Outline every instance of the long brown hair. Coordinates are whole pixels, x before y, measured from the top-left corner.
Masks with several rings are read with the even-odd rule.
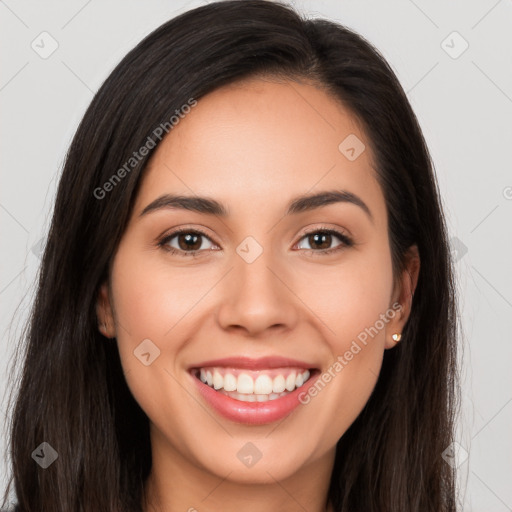
[[[386,352],[378,382],[366,406],[338,443],[329,494],[336,512],[452,512],[456,509],[454,471],[440,456],[451,442],[456,402],[456,307],[447,232],[430,155],[417,120],[395,74],[380,53],[361,36],[339,24],[319,19],[305,19],[288,6],[263,0],[236,0],[212,3],[187,12],[160,26],[128,53],[103,84],[85,114],[67,154],[39,276],[37,292],[23,346],[23,366],[10,427],[12,477],[5,499],[13,483],[19,512],[140,511],[151,460],[148,419],[127,388],[115,342],[109,344],[98,331],[95,305],[98,291],[127,224],[143,171],[154,148],[135,165],[103,200],[94,194],[150,138],[159,146],[153,131],[191,98],[198,99],[223,85],[260,74],[310,80],[339,100],[360,120],[370,141],[388,211],[390,243],[395,273],[401,270],[407,248],[416,243],[421,259],[420,276],[401,344]],[[30,456],[43,441],[49,443],[58,453],[57,461],[43,470]]]

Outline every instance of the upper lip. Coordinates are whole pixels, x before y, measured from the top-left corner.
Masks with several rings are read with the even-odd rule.
[[[314,365],[303,361],[279,356],[269,356],[258,358],[258,359],[241,356],[232,357],[205,361],[190,366],[190,369],[213,367],[228,367],[252,370],[270,369],[275,368],[289,367],[309,369],[314,369]]]

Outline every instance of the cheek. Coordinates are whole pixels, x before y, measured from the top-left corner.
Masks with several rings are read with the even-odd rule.
[[[127,255],[121,257],[116,261],[112,277],[112,285],[115,299],[116,319],[120,324],[122,332],[134,343],[139,343],[147,337],[159,343],[169,344],[173,337],[173,330],[179,330],[180,324],[212,285],[205,274],[190,268],[186,270],[171,266],[158,258],[131,257]],[[173,348],[166,345],[166,350]]]
[[[190,403],[190,397],[176,380],[179,352],[188,339],[185,329],[190,329],[189,318],[192,308],[205,292],[190,285],[183,272],[176,269],[171,273],[155,261],[127,253],[119,252],[114,263],[111,282],[115,308],[117,340],[121,362],[128,387],[137,402],[152,421],[171,417],[174,411],[183,409]],[[178,435],[173,431],[170,436]]]
[[[317,326],[322,331],[331,354],[331,362],[321,375],[309,395],[304,397],[304,403],[309,403],[314,409],[314,415],[320,425],[329,432],[324,439],[338,439],[355,419],[367,402],[377,380],[383,358],[386,326],[395,313],[389,309],[393,280],[390,254],[384,250],[363,256],[358,255],[330,272],[317,270],[308,282],[316,284],[303,289],[304,294],[309,289],[307,297],[304,301],[318,315]]]
[[[207,294],[218,281],[218,276],[197,266],[181,267],[169,263],[159,256],[150,256],[142,251],[119,250],[114,263],[111,282],[114,299],[118,348],[127,383],[133,395],[149,417],[157,419],[164,409],[169,411],[186,405],[191,399],[173,377],[179,377],[182,371],[183,349],[197,330],[197,315],[203,312]]]
[[[364,333],[371,329],[375,339],[382,339],[385,331],[381,316],[388,310],[393,286],[393,280],[390,253],[384,249],[380,251],[368,251],[364,254],[352,253],[341,265],[313,269],[309,268],[298,274],[296,278],[300,290],[298,294],[319,319],[317,326],[324,333],[333,354],[341,354],[348,350],[353,340],[364,338]],[[377,326],[378,334],[371,328]]]
[[[335,280],[333,284],[338,292],[338,305],[337,312],[331,311],[332,316],[336,323],[337,340],[339,340],[339,351],[346,349],[346,343],[353,340],[365,338],[361,334],[371,329],[375,338],[379,337],[372,328],[376,326],[380,334],[384,334],[383,324],[379,320],[388,308],[392,284],[391,275],[384,266],[379,267],[376,265],[371,268],[361,270],[355,270]]]

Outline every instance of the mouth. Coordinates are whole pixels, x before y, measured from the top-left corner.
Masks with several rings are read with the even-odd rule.
[[[233,358],[228,360],[218,360],[200,364],[189,368],[189,373],[203,398],[214,411],[234,422],[255,425],[270,423],[284,418],[300,405],[299,397],[312,385],[320,373],[319,369],[304,363],[278,358],[267,358],[256,360],[241,358]]]
[[[293,368],[269,369],[258,371],[254,371],[237,368],[213,367],[203,367],[192,370],[193,375],[203,383],[216,391],[236,400],[247,402],[264,402],[277,399],[287,395],[304,385],[309,379],[314,369]]]

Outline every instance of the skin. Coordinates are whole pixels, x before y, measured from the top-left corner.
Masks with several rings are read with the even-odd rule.
[[[412,247],[404,273],[393,276],[384,197],[376,178],[368,139],[353,115],[332,96],[311,84],[257,78],[224,87],[200,99],[197,105],[159,145],[146,170],[129,224],[113,261],[109,282],[102,285],[96,306],[102,334],[116,338],[128,386],[150,421],[153,468],[147,483],[147,511],[234,511],[265,512],[269,510],[322,512],[329,509],[327,494],[337,441],[359,414],[376,384],[384,351],[397,345],[391,334],[401,332],[407,319],[419,269],[418,252]],[[229,421],[210,409],[194,387],[187,370],[193,363],[241,354],[250,357],[277,355],[301,359],[325,372],[339,356],[345,354],[360,333],[374,324],[397,301],[402,308],[307,405],[298,406],[284,421],[254,427]],[[147,205],[164,193],[206,196],[223,203],[230,212],[227,218],[177,209],[163,209],[139,216]],[[342,188],[360,197],[371,211],[372,219],[357,205],[341,202],[297,214],[284,215],[289,201],[298,195]],[[158,246],[158,237],[180,227],[204,230],[209,238],[199,238],[197,257],[173,255]],[[321,249],[339,247],[342,242],[334,235],[323,244],[304,236],[307,230],[333,228],[352,237],[356,244],[324,256]],[[160,356],[145,367],[132,352],[147,337],[160,349]],[[247,263],[235,250],[248,235],[254,238],[264,251],[253,263]],[[337,147],[351,133],[366,144],[366,150],[352,162]],[[263,454],[254,466],[247,468],[237,457],[237,452],[249,441]],[[179,249],[187,246],[176,237],[168,243]]]

